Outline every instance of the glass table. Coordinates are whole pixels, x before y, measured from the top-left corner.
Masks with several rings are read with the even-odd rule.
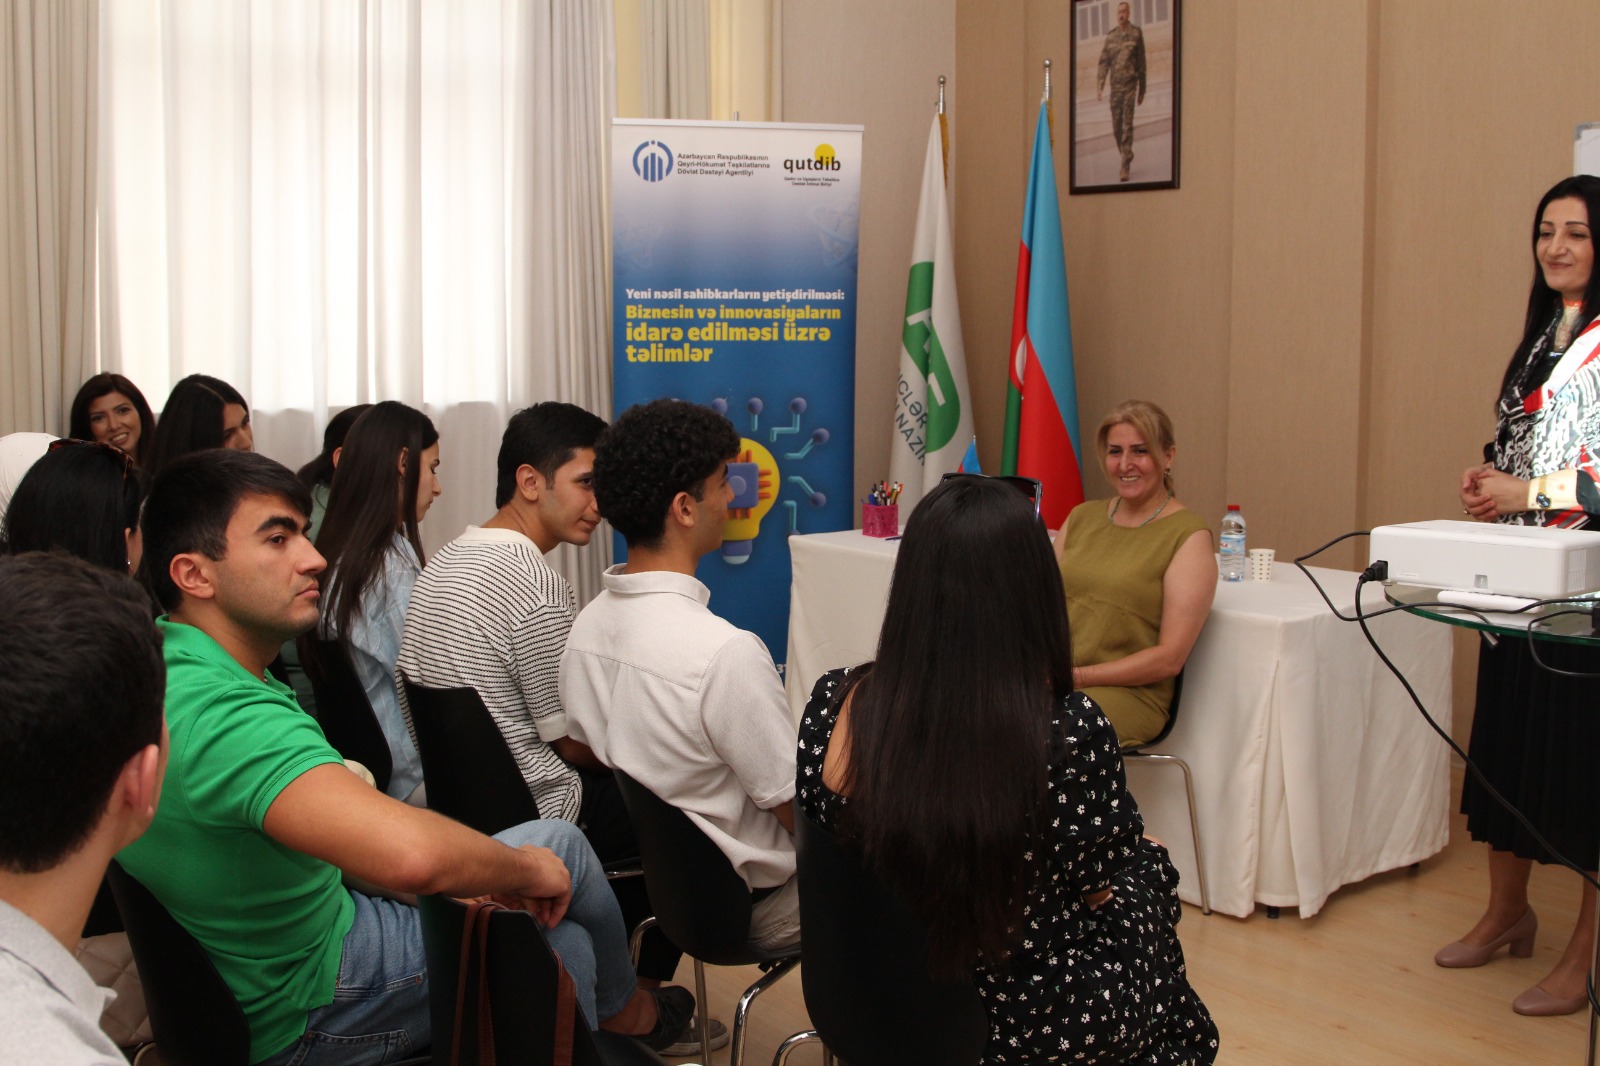
[[[1392,604],[1420,617],[1495,635],[1533,636],[1537,639],[1600,646],[1600,634],[1597,630],[1594,612],[1600,609],[1600,600],[1583,598],[1546,604],[1520,612],[1489,610],[1439,602],[1440,589],[1385,582],[1383,586],[1385,597]]]

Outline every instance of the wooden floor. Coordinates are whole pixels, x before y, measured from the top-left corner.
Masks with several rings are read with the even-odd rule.
[[[1458,815],[1448,848],[1413,872],[1395,871],[1340,890],[1315,917],[1302,921],[1290,910],[1274,921],[1261,909],[1246,921],[1187,907],[1179,929],[1193,984],[1217,1020],[1223,1042],[1219,1063],[1255,1066],[1445,1063],[1459,1066],[1519,1064],[1582,1064],[1587,1050],[1587,1022],[1584,1014],[1552,1019],[1524,1018],[1510,1011],[1510,1000],[1549,971],[1571,932],[1579,898],[1577,878],[1564,870],[1535,866],[1531,892],[1541,925],[1533,958],[1520,961],[1501,951],[1485,968],[1447,971],[1431,963],[1437,948],[1463,934],[1479,917],[1486,889],[1486,849],[1468,842]],[[808,1025],[797,971],[755,1002],[745,1060],[751,1066],[769,1064],[779,1041]],[[753,968],[706,968],[712,1015],[730,1021],[735,999],[759,973]],[[798,1048],[788,1060],[798,1066],[820,1064],[821,1052],[814,1044]],[[685,960],[678,981],[693,989],[693,968]],[[713,1057],[726,1065],[726,1050]]]

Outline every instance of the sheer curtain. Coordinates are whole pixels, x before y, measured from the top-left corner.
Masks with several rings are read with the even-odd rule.
[[[81,381],[93,372],[96,143],[97,0],[65,4],[48,0],[9,0],[0,11],[0,157],[0,320],[6,327],[3,385],[0,389],[0,434],[23,430],[66,433],[68,407]]]
[[[615,106],[611,0],[290,0],[118,0],[102,9],[100,240],[101,362],[132,377],[158,406],[176,378],[200,370],[238,385],[253,405],[258,449],[293,466],[315,453],[329,408],[394,398],[427,410],[441,430],[444,492],[422,529],[430,550],[493,513],[494,455],[506,417],[532,401],[561,398],[609,416],[609,247],[606,133]],[[595,592],[608,547],[601,544],[556,560],[586,599]]]
[[[711,114],[717,118],[750,121],[782,121],[782,0],[709,0]]]
[[[617,51],[618,113],[624,117],[761,121],[781,121],[781,38],[782,0],[615,0]]]

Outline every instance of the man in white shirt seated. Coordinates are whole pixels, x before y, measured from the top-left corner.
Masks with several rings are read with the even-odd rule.
[[[793,830],[796,732],[771,655],[758,637],[711,613],[708,588],[693,576],[700,558],[719,549],[731,498],[727,464],[738,455],[741,438],[726,418],[705,407],[674,400],[660,400],[627,410],[598,442],[595,459],[595,492],[600,511],[627,542],[628,560],[604,573],[604,590],[573,623],[561,661],[560,689],[570,735],[588,746],[600,761],[629,774],[665,801],[681,809],[718,845],[750,887],[754,908],[750,939],[755,947],[773,951],[799,942]]]
[[[167,757],[162,707],[165,671],[148,599],[131,579],[75,558],[37,553],[0,558],[0,795],[0,1039],[19,1063],[126,1066],[126,1060],[99,1026],[100,1014],[113,993],[96,985],[71,956],[110,859],[121,847],[141,835],[154,816]]]

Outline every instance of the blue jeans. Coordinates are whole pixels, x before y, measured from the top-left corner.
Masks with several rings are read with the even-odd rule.
[[[418,911],[408,905],[351,892],[356,909],[354,922],[345,939],[333,1002],[308,1013],[306,1034],[288,1047],[263,1061],[262,1066],[374,1066],[414,1056],[431,1043],[428,978]],[[578,827],[566,821],[542,820],[517,825],[495,836],[513,847],[530,844],[551,849],[569,869],[574,891],[566,918],[544,934],[574,980],[580,1006],[590,1027],[622,1010],[637,987],[620,911],[599,863]]]

